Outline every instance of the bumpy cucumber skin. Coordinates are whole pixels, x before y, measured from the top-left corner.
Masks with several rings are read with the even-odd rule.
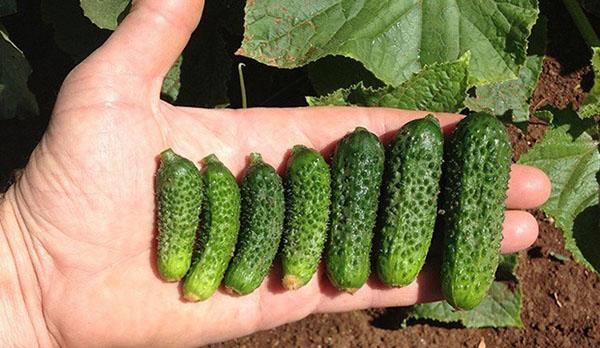
[[[481,113],[468,116],[459,123],[451,138],[448,148],[443,196],[444,222],[444,234],[442,268],[441,272],[443,293],[447,301],[455,308],[468,310],[477,306],[485,296],[492,282],[498,265],[506,196],[510,169],[511,147],[505,127],[498,119],[490,115]]]
[[[272,166],[263,162],[259,154],[253,153],[251,157],[251,164],[243,179],[241,187],[241,200],[242,204],[240,233],[237,248],[234,256],[224,278],[224,284],[228,290],[241,295],[249,294],[260,285],[268,273],[277,252],[283,230],[284,214],[284,191],[281,179]]]
[[[190,301],[206,300],[214,293],[220,284],[234,251],[240,224],[240,192],[236,179],[226,166],[221,163],[215,155],[211,155],[203,159],[204,167],[201,174],[203,180],[205,197],[201,213],[203,224],[200,229],[200,234],[192,265],[183,284],[183,293],[185,298]]]
[[[293,149],[287,166],[285,183],[286,197],[286,214],[281,257],[283,273],[283,286],[287,289],[296,289],[306,284],[312,277],[318,266],[326,239],[330,205],[331,183],[329,167],[319,152],[301,145],[296,145]]]
[[[377,137],[364,128],[359,127],[351,133],[345,136],[339,143],[334,154],[331,172],[332,178],[331,223],[327,250],[326,267],[328,276],[333,285],[342,290],[352,293],[359,289],[368,279],[370,271],[370,252],[380,193],[381,184],[384,167],[384,148]]]
[[[197,167],[190,161],[176,154],[170,148],[160,154],[160,165],[156,177],[156,197],[158,217],[158,225],[157,264],[159,273],[165,281],[178,281],[185,275],[189,268],[191,263],[196,232],[199,222],[199,216],[202,199],[202,180]]]
[[[377,262],[377,270],[379,278],[383,283],[393,286],[404,286],[410,284],[416,277],[424,264],[431,241],[437,213],[437,205],[443,157],[443,136],[439,123],[436,118],[430,115],[425,118],[411,121],[402,127],[391,145],[386,161],[382,206],[380,210],[381,216],[381,224]]]

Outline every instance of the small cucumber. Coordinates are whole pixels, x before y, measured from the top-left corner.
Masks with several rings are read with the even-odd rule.
[[[282,252],[283,286],[287,289],[297,289],[306,284],[312,277],[316,270],[320,260],[326,238],[329,213],[331,184],[329,167],[319,152],[301,145],[296,145],[292,150],[292,154],[288,162],[285,185],[286,193],[286,217]]]
[[[435,117],[430,116],[409,122],[401,128],[391,146],[386,164],[381,213],[381,224],[377,265],[378,276],[383,283],[393,286],[404,286],[410,284],[416,277],[424,264],[431,241],[437,213],[437,205],[443,156],[443,136],[439,123]]]
[[[160,165],[156,177],[156,195],[158,218],[158,230],[157,263],[159,273],[165,281],[178,281],[185,275],[190,266],[196,232],[199,222],[199,216],[202,199],[202,182],[200,174],[194,163],[180,156],[169,149],[160,153]]]
[[[243,179],[241,187],[241,202],[242,202],[240,235],[235,255],[225,275],[224,282],[227,289],[241,295],[249,294],[261,285],[268,272],[277,252],[283,229],[284,213],[284,191],[281,179],[272,166],[263,162],[260,154],[254,153],[250,155],[251,163]]]
[[[226,166],[220,162],[214,154],[203,159],[204,167],[201,173],[205,190],[205,196],[201,213],[203,224],[200,230],[200,234],[192,266],[186,277],[183,287],[183,293],[185,298],[190,301],[204,300],[210,297],[217,289],[223,277],[229,262],[233,254],[239,229],[240,209],[240,192],[235,178]]]
[[[477,306],[485,296],[492,282],[498,264],[506,195],[508,184],[511,156],[511,147],[506,129],[496,117],[487,114],[479,113],[471,115],[460,121],[451,138],[448,148],[443,197],[443,207],[444,237],[441,275],[443,293],[447,301],[456,308],[468,310]]]
[[[346,135],[338,144],[334,154],[331,173],[332,177],[331,222],[326,261],[327,274],[334,286],[342,290],[352,293],[359,289],[368,279],[370,271],[370,252],[379,199],[382,176],[384,168],[384,149],[377,136],[371,133],[366,128],[358,127],[353,132]]]

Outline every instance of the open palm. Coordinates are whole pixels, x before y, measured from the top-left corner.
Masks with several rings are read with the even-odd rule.
[[[406,122],[425,113],[387,109],[345,108],[323,108],[212,110],[175,107],[158,99],[163,76],[184,47],[200,16],[203,1],[173,0],[141,0],[134,3],[131,13],[106,43],[69,75],[61,90],[48,131],[34,152],[22,177],[6,196],[19,216],[39,285],[44,321],[53,340],[60,345],[194,345],[227,339],[302,318],[311,313],[408,304],[439,298],[439,287],[435,265],[427,265],[416,282],[404,288],[388,289],[372,280],[354,295],[334,291],[320,271],[308,285],[298,291],[283,291],[275,270],[259,289],[246,297],[234,297],[219,291],[206,302],[188,303],[182,300],[178,285],[161,281],[154,265],[155,214],[154,181],[158,154],[168,147],[196,162],[213,152],[237,175],[246,166],[246,156],[253,151],[260,152],[268,163],[280,168],[288,151],[294,144],[303,144],[328,152],[334,142],[358,125],[383,136],[393,134]],[[541,172],[529,167],[513,166],[508,202],[508,209],[532,208],[544,202],[549,192],[549,182]],[[527,248],[537,237],[537,225],[534,218],[525,211],[511,210],[506,213],[503,252],[509,252]],[[438,114],[442,126],[449,131],[459,119],[458,115]]]

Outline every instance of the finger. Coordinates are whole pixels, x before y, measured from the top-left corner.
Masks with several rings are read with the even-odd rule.
[[[532,245],[538,237],[539,231],[539,227],[537,221],[534,216],[527,212],[518,210],[506,210],[503,226],[503,239],[501,243],[501,251],[506,254],[526,249]]]
[[[377,280],[376,275],[372,275],[368,282],[361,288],[353,294],[346,293],[334,288],[327,279],[322,279],[321,290],[321,299],[316,309],[316,312],[341,312],[361,309],[396,306],[407,306],[415,304],[435,301],[442,298],[440,284],[439,267],[439,263],[429,263],[425,265],[415,281],[404,287],[394,288],[386,286]]]
[[[204,4],[204,0],[138,0],[133,2],[131,10],[117,29],[100,49],[93,55],[93,59],[106,63],[115,71],[151,78],[156,78],[161,82],[163,77],[180,54],[187,43],[190,36],[199,22]]]
[[[551,184],[549,179],[544,172],[537,168],[525,165],[513,164],[511,168],[508,193],[506,202],[508,209],[531,209],[540,206],[549,198],[551,191]]]

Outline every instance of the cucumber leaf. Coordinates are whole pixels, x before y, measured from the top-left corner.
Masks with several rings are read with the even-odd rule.
[[[470,68],[470,83],[481,84],[518,78],[519,66],[525,62],[527,39],[538,14],[537,0],[408,0],[404,1],[378,0],[345,1],[341,0],[328,0],[301,2],[290,0],[247,1],[244,39],[238,53],[270,65],[285,68],[302,66],[327,55],[341,55],[358,60],[379,79],[389,85],[398,86],[426,65],[454,61],[468,51],[472,53]]]
[[[433,64],[414,74],[406,81],[397,87],[384,87],[375,89],[370,87],[365,87],[362,82],[345,89],[341,89],[322,97],[307,97],[308,104],[312,106],[321,105],[349,105],[390,107],[415,110],[426,110],[434,112],[458,112],[462,107],[468,85],[468,70],[470,54],[466,53],[459,60],[447,63]]]
[[[83,10],[85,16],[91,20],[95,25],[102,29],[114,30],[127,11],[127,10],[130,5],[130,0],[80,0],[80,5]]]
[[[161,95],[162,99],[173,102],[177,99],[181,85],[181,67],[183,58],[181,55],[171,67],[167,73],[164,79],[161,90]]]
[[[11,42],[3,27],[0,25],[0,118],[9,119],[16,117],[23,117],[38,114],[38,105],[35,97],[28,88],[28,82],[29,76],[32,72],[31,68],[22,52]]]
[[[445,301],[440,301],[416,305],[410,308],[404,319],[403,325],[406,325],[409,320],[414,319],[431,320],[445,323],[458,322],[468,328],[491,327],[522,327],[522,322],[520,316],[522,302],[521,291],[516,272],[518,265],[518,252],[501,256],[496,276],[487,295],[479,306],[469,311],[457,311]]]
[[[595,75],[594,84],[592,88],[584,101],[578,110],[578,114],[581,118],[585,118],[592,117],[596,115],[600,115],[600,47],[594,47],[593,49],[592,65]]]
[[[476,97],[470,97],[465,100],[465,104],[470,110],[481,112],[481,111],[500,116],[510,113],[513,122],[527,122],[529,119],[529,101],[542,69],[543,57],[535,56],[528,56],[520,71],[518,79],[478,86],[476,90]]]
[[[521,156],[519,163],[531,165],[541,169],[548,175],[552,184],[551,198],[541,207],[544,212],[555,220],[555,225],[562,231],[565,238],[565,246],[572,254],[575,259],[594,271],[600,272],[600,254],[596,248],[600,243],[599,225],[600,213],[598,206],[600,187],[597,181],[597,176],[600,169],[600,154],[598,150],[598,143],[587,131],[594,123],[591,119],[580,121],[574,111],[566,109],[554,112],[554,124],[546,133],[545,137],[526,153]]]
[[[487,295],[479,306],[469,311],[461,311],[453,309],[446,301],[439,301],[431,303],[416,305],[411,308],[404,322],[406,324],[408,320],[414,319],[418,320],[420,319],[431,320],[444,323],[459,322],[468,328],[495,327],[522,327],[523,325],[520,315],[521,311],[521,292],[519,286],[513,289],[507,282],[493,282]]]
[[[528,55],[523,66],[521,68],[517,79],[502,82],[498,82],[477,86],[476,91],[476,96],[470,97],[465,100],[465,104],[470,110],[480,112],[486,112],[494,115],[509,117],[515,124],[529,121],[529,102],[540,75],[542,68],[547,41],[547,18],[541,15],[532,30],[531,36],[528,39]]]

